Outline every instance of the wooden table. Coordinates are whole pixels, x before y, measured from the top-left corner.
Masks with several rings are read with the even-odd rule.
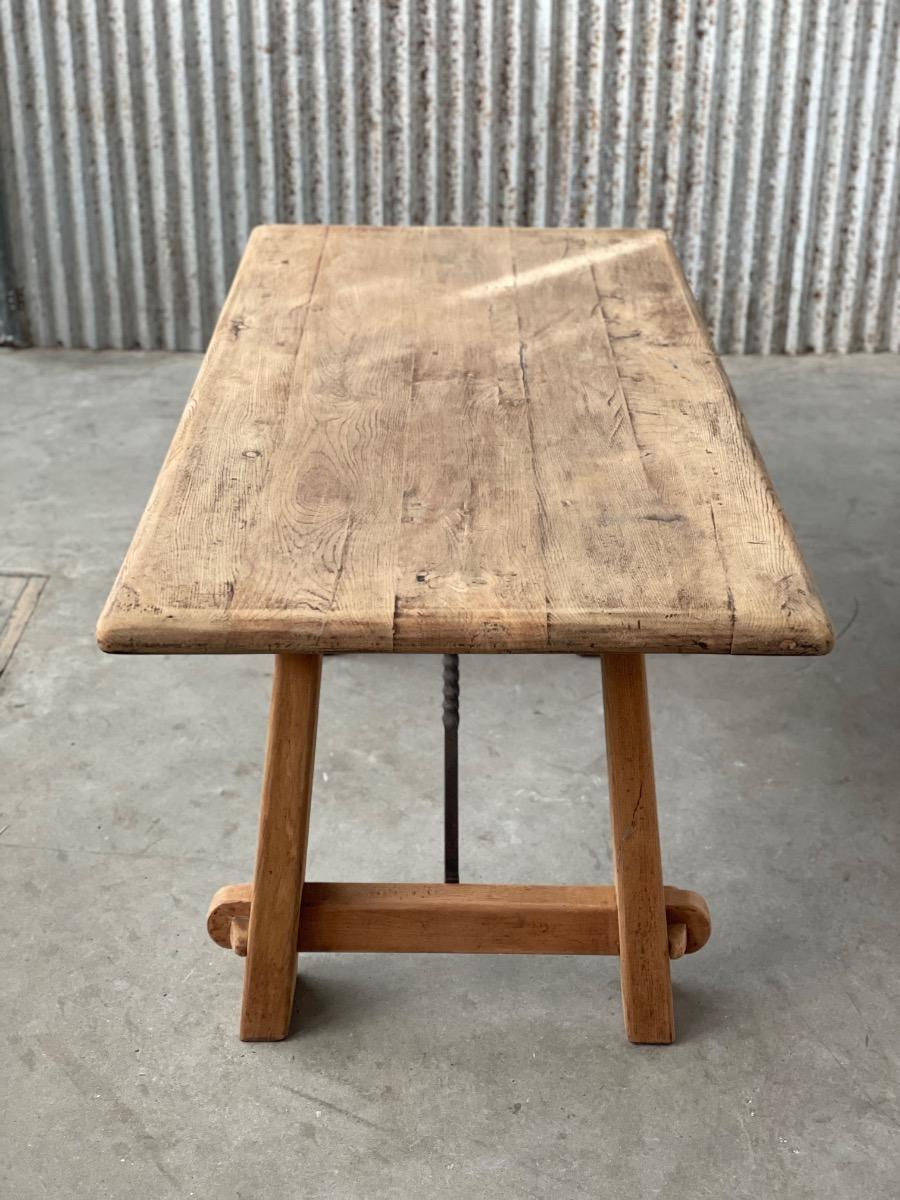
[[[702,897],[663,886],[643,654],[650,652],[810,655],[829,651],[833,632],[666,235],[659,231],[265,226],[253,233],[177,432],[97,629],[101,648],[116,653],[273,653],[276,657],[254,884],[225,887],[213,898],[208,927],[214,940],[247,956],[240,1034],[246,1040],[282,1039],[290,1029],[298,949],[619,954],[627,1034],[635,1042],[665,1043],[675,1037],[668,958],[700,948],[710,930]],[[615,876],[613,887],[303,884],[322,655],[332,652],[585,653],[601,656]]]

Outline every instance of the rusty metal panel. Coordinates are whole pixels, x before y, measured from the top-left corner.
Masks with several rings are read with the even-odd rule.
[[[0,334],[42,345],[203,348],[249,228],[266,221],[664,226],[672,234],[722,352],[900,350],[900,171],[900,0],[353,0],[0,0],[1,275],[8,298]]]

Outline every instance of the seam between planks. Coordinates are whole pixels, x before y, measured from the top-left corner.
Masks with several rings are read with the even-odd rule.
[[[403,437],[400,470],[399,507],[397,517],[398,541],[398,552],[395,566],[393,611],[391,617],[391,652],[395,650],[397,642],[397,627],[401,609],[400,598],[400,572],[402,568],[402,556],[399,550],[402,541],[409,439],[409,425],[417,379],[417,369],[419,358],[418,340],[414,338],[411,357],[412,361],[407,399],[406,416],[403,428]],[[429,227],[422,227],[418,282],[420,283],[423,271]]]
[[[297,373],[300,355],[307,329],[317,287],[322,269],[331,226],[325,225],[314,274],[310,284],[309,293],[303,316],[303,322],[299,332],[288,387],[288,399],[289,403]],[[312,652],[320,645],[327,618],[333,605],[344,564],[344,557],[347,540],[352,523],[352,514],[348,513],[344,528],[338,564],[328,605],[321,609],[319,626]]]
[[[549,650],[551,642],[551,606],[547,586],[547,561],[546,548],[548,521],[546,509],[546,502],[539,476],[535,446],[531,393],[527,373],[527,363],[526,344],[523,333],[518,294],[519,285],[512,230],[508,230],[507,237],[514,288],[515,307],[518,336],[518,358],[522,384],[531,466],[531,474],[537,502],[537,514],[540,539],[540,559],[542,568],[545,615],[545,643]]]

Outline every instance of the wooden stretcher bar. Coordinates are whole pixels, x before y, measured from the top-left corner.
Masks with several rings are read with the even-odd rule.
[[[349,883],[310,882],[303,886],[297,950],[301,952],[374,952],[605,955],[619,955],[619,927],[615,890],[612,885],[564,886],[522,885]],[[699,950],[710,935],[710,915],[705,901],[697,893],[672,887],[664,887],[670,958]],[[212,899],[207,921],[210,937],[219,945],[245,956],[251,907],[252,885],[245,884],[222,887]]]

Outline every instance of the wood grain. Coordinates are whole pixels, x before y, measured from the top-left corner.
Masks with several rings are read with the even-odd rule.
[[[113,652],[422,651],[686,651],[720,653],[816,654],[831,648],[832,630],[666,236],[655,230],[404,229],[268,226],[254,231],[166,461],[98,626],[100,645]]]
[[[310,883],[304,885],[297,947],[298,951],[337,952],[500,953],[614,955],[619,953],[616,895],[612,885],[556,886],[537,885]],[[664,894],[673,957],[695,952],[707,942],[710,930],[709,912],[702,897],[693,892],[666,886]],[[247,884],[223,887],[213,897],[207,921],[210,938],[219,945],[245,954],[245,929],[252,907],[252,888]]]
[[[669,942],[661,860],[644,659],[641,655],[615,653],[602,655],[603,698],[609,781],[613,858],[619,932],[621,985],[626,1032],[632,1042],[668,1045],[674,1040],[674,1019],[669,967]]]
[[[305,869],[321,671],[321,655],[278,655],[275,662],[259,828],[239,1036],[246,1041],[283,1039],[289,1033],[296,978],[296,947]]]

